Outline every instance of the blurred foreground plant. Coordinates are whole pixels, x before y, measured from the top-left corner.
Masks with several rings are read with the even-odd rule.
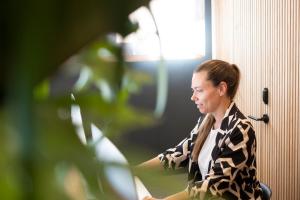
[[[14,0],[3,3],[1,7],[1,61],[0,84],[0,129],[1,133],[0,146],[0,199],[103,199],[102,187],[99,183],[97,174],[101,173],[102,165],[95,161],[94,152],[82,145],[76,135],[70,119],[70,92],[55,96],[48,95],[51,90],[51,84],[44,80],[54,75],[62,64],[72,67],[79,66],[80,75],[73,91],[77,101],[81,105],[85,120],[92,121],[103,129],[105,133],[112,136],[130,128],[148,125],[153,122],[152,115],[144,111],[139,111],[128,104],[128,98],[131,93],[137,91],[141,84],[147,79],[145,75],[138,73],[126,66],[122,56],[122,47],[112,45],[104,39],[99,39],[112,32],[120,33],[123,37],[131,31],[128,21],[128,14],[149,1],[128,0],[124,1],[114,0],[62,1],[54,0],[48,0],[40,2],[30,0],[21,2]],[[116,199],[120,197],[112,192],[104,197],[110,199]]]

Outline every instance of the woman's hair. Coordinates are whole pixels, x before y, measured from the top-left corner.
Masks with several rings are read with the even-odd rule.
[[[221,82],[225,82],[227,85],[227,95],[232,101],[235,96],[239,85],[240,76],[240,72],[238,68],[235,64],[230,64],[224,61],[218,60],[210,60],[203,63],[195,69],[194,73],[204,72],[203,71],[207,72],[207,80],[212,82],[216,88]],[[201,149],[213,125],[215,120],[212,114],[207,114],[206,118],[203,122],[199,128],[197,137],[192,154],[192,158],[195,162],[197,160]]]

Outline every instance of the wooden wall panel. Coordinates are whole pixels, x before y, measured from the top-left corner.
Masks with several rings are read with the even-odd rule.
[[[270,116],[270,121],[267,125],[261,122],[252,121],[257,134],[258,150],[257,148],[258,162],[258,176],[261,181],[267,183],[272,188],[273,194],[272,199],[277,200],[296,200],[300,199],[300,111],[299,97],[300,93],[300,50],[300,5],[299,0],[212,0],[213,12],[212,11],[213,28],[213,57],[235,63],[241,68],[242,78],[236,101],[240,108],[248,115],[253,115],[259,117],[265,113]],[[262,91],[265,86],[269,89],[269,104],[265,105],[262,101]]]

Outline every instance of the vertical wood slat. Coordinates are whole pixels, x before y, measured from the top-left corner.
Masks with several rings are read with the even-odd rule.
[[[300,94],[300,41],[299,37],[300,33],[300,5],[299,0],[267,0],[263,1],[257,0],[213,0],[213,13],[214,39],[215,43],[213,51],[214,58],[223,59],[238,64],[241,69],[242,77],[240,88],[236,99],[237,103],[247,115],[252,114],[252,115],[261,116],[265,113],[269,114],[270,118],[270,123],[266,125],[260,122],[253,122],[257,135],[257,142],[258,148],[257,152],[258,172],[258,176],[261,181],[267,183],[273,189],[273,195],[272,199],[300,199],[300,138],[298,134],[300,127],[300,106],[298,98]],[[262,102],[261,93],[264,87],[269,87],[269,104],[265,106]]]
[[[296,65],[299,64],[299,47],[300,49],[299,40],[299,34],[300,30],[299,28],[300,20],[299,22],[300,16],[299,12],[300,12],[299,8],[300,6],[299,1],[295,0],[294,1],[294,5],[292,6],[296,9],[293,9],[293,24],[295,24],[293,31],[294,35],[293,36],[294,40],[293,43],[295,44],[294,53],[295,57],[293,65],[295,66],[294,74],[293,78],[296,84],[295,87],[295,92],[296,96],[299,96],[299,83],[300,85],[299,79],[300,75],[299,66]],[[294,123],[298,125],[298,126],[293,127],[294,129],[294,135],[295,139],[293,144],[295,147],[295,154],[296,158],[299,158],[299,153],[300,149],[298,144],[300,144],[299,137],[297,133],[298,132],[300,127],[299,122],[300,118],[299,117],[299,109],[300,107],[298,103],[297,99],[294,99],[293,106],[294,107],[296,112],[294,118]],[[299,165],[297,165],[297,162],[299,162],[299,159],[296,159],[294,165],[294,169],[296,177],[299,179],[300,174],[299,173]],[[300,183],[296,181],[295,180],[294,186],[293,188],[298,196],[300,196],[300,190],[299,192]]]

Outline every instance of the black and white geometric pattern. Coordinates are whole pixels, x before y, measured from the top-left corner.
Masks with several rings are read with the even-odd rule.
[[[201,118],[196,126],[191,132],[188,137],[181,141],[176,147],[168,149],[163,153],[159,155],[159,157],[165,169],[171,169],[175,170],[181,168],[188,168],[188,185],[187,189],[191,199],[199,199],[200,193],[205,193],[205,199],[228,199],[233,200],[262,199],[262,191],[256,176],[256,139],[254,130],[251,124],[245,116],[238,109],[233,101],[227,110],[221,124],[220,130],[217,135],[216,139],[216,143],[211,155],[212,158],[209,164],[208,173],[203,181],[197,161],[192,161],[191,156],[194,144],[198,134],[198,129],[205,117]]]

